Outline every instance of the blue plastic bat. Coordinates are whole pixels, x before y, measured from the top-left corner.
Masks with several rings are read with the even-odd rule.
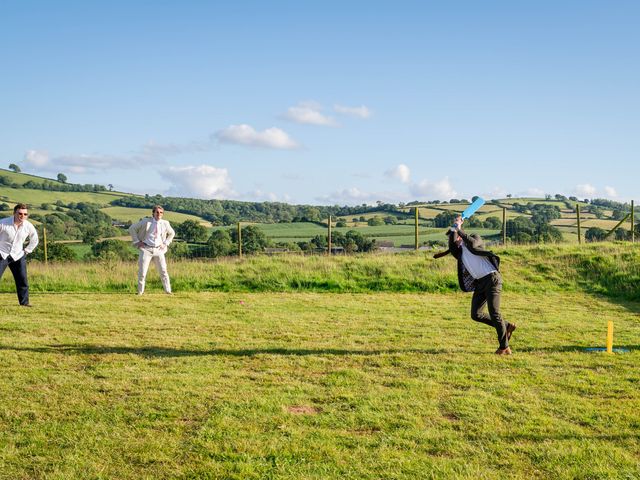
[[[473,214],[485,204],[485,200],[480,197],[479,197],[462,212],[461,216],[463,220],[470,218]]]

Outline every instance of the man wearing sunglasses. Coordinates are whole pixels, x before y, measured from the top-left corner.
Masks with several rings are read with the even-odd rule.
[[[20,306],[30,307],[29,298],[29,287],[27,279],[27,274],[26,255],[31,253],[37,246],[39,241],[37,232],[35,228],[28,220],[28,209],[26,204],[17,204],[14,208],[14,215],[0,220],[0,279],[8,265],[12,273],[15,281],[17,294]],[[28,243],[26,247],[23,245],[28,238]]]

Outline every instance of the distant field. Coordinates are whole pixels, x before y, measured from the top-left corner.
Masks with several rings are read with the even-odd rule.
[[[41,203],[52,204],[59,200],[65,203],[77,202],[87,202],[105,205],[118,198],[122,198],[129,195],[113,192],[102,192],[98,193],[88,192],[62,192],[27,189],[14,189],[4,186],[0,186],[0,201],[8,203],[17,203],[21,202],[26,203],[31,207],[38,207]]]
[[[615,226],[620,221],[614,220],[599,219],[593,218],[587,219],[581,219],[581,226],[583,229],[593,227],[598,227],[607,230],[609,230]],[[562,218],[551,221],[550,224],[556,226],[577,226],[577,218],[568,218],[562,219]],[[630,229],[628,221],[620,227]]]
[[[397,225],[373,226],[364,225],[357,227],[347,227],[333,228],[333,232],[345,234],[349,231],[353,230],[367,237],[374,238],[381,241],[391,241],[397,246],[415,243],[415,228],[413,224],[399,224]],[[294,242],[307,241],[318,235],[327,236],[327,228],[311,223],[288,223],[286,224],[253,224],[262,229],[271,240],[278,242]],[[419,232],[419,241],[446,240],[444,235],[445,229],[431,228],[425,228],[421,226]],[[470,233],[479,233],[484,236],[500,233],[496,230],[474,229],[469,229]]]
[[[111,207],[103,208],[100,210],[116,220],[136,222],[142,218],[151,216],[151,212],[150,209],[144,208],[135,208],[115,206],[116,207]],[[197,221],[204,226],[211,227],[211,223],[197,216],[166,210],[163,218],[171,222],[181,223],[187,220]]]

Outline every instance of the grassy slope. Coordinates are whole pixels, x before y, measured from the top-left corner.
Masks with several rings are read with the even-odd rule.
[[[74,202],[88,202],[100,204],[106,204],[118,198],[121,198],[128,195],[114,192],[62,192],[27,189],[15,189],[4,186],[0,186],[0,198],[3,202],[12,203],[23,202],[36,207],[43,203],[52,204],[59,200],[65,203]]]
[[[53,204],[59,200],[66,202],[91,202],[107,206],[114,199],[132,195],[120,192],[58,192],[24,189],[16,189],[0,186],[0,201],[8,203],[25,202],[32,206],[32,213],[47,214],[51,211],[36,209],[42,204]],[[341,216],[347,220],[348,228],[356,228],[364,235],[375,237],[385,241],[393,241],[396,246],[413,244],[413,236],[412,209],[403,209],[408,219],[402,220],[405,225],[381,227],[386,231],[380,232],[362,222],[352,223],[353,218],[380,216],[384,217],[392,214],[384,211]],[[260,225],[270,238],[276,241],[295,242],[308,240],[316,235],[323,235],[327,232],[319,225],[302,223],[290,224],[266,224]],[[564,202],[528,198],[498,199],[499,204],[507,206],[517,202],[523,204],[531,202],[538,204],[556,205],[564,211],[562,219],[550,222],[562,231],[564,239],[571,243],[577,242],[576,223],[574,215],[567,210]],[[116,220],[136,220],[148,214],[147,209],[142,209],[123,207],[109,207],[102,210]],[[420,208],[420,218],[431,219],[444,211],[449,210],[460,212],[467,207],[468,203],[440,204]],[[29,180],[43,182],[45,178],[22,173],[18,174],[0,168],[0,175],[9,176],[13,182],[22,184]],[[588,218],[591,214],[583,214],[585,220],[581,223],[584,230],[595,225],[608,230],[614,226],[618,221],[604,219],[600,220]],[[166,218],[170,221],[178,223],[190,219],[196,220],[206,227],[210,226],[209,222],[196,216],[177,213],[167,212]],[[500,206],[491,204],[482,207],[476,216],[483,220],[490,216],[496,216],[502,220],[502,210]],[[421,241],[440,240],[438,235],[430,235],[422,232]],[[526,215],[508,209],[506,213],[508,219]],[[489,231],[480,231],[483,236],[495,234]],[[402,236],[402,229],[408,230],[406,234]],[[4,212],[5,217],[12,212]],[[582,208],[587,205],[580,202]],[[628,227],[628,222],[623,227]]]
[[[111,207],[103,208],[100,210],[116,220],[136,222],[144,217],[150,217],[151,213],[150,209],[144,208],[135,208],[115,206],[116,207]],[[166,211],[163,218],[173,223],[181,223],[187,220],[193,220],[198,222],[207,227],[211,227],[211,223],[197,216],[176,212]]]

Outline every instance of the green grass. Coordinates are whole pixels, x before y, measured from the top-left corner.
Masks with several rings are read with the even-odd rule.
[[[100,210],[116,220],[137,222],[144,217],[150,217],[151,213],[150,209],[144,208],[136,208],[115,206],[117,207],[111,207],[103,208]],[[207,227],[211,227],[211,223],[197,216],[177,212],[173,212],[165,210],[164,219],[174,223],[181,223],[187,220],[191,220],[196,221]]]
[[[354,230],[367,237],[385,241],[392,241],[397,246],[415,244],[415,227],[413,222],[408,224],[387,225],[379,226],[370,226],[361,223],[357,226],[334,227],[333,232],[345,234],[350,230]],[[296,222],[294,223],[262,224],[254,224],[264,232],[267,237],[275,242],[296,242],[307,241],[318,235],[327,236],[327,228],[313,223]],[[426,228],[420,225],[419,236],[419,242],[435,240],[446,241],[443,228]],[[470,233],[479,233],[485,236],[497,235],[498,230],[470,229]],[[219,229],[228,227],[214,227]]]
[[[47,265],[29,262],[32,309],[18,307],[11,275],[6,272],[0,286],[0,445],[0,478],[237,479],[348,479],[637,478],[640,449],[640,344],[640,246],[624,243],[499,248],[505,285],[502,314],[519,324],[512,341],[513,357],[493,356],[497,343],[493,330],[469,319],[470,295],[458,291],[453,258],[434,260],[425,252],[397,255],[252,257],[211,262],[169,261],[175,295],[162,295],[157,272],[151,267],[146,296],[134,296],[136,264],[112,262]],[[605,346],[607,320],[615,321],[615,346],[630,350],[621,354],[587,353],[584,348]]]
[[[341,293],[392,292],[453,292],[458,289],[455,263],[450,256],[437,260],[432,258],[432,252],[421,251],[401,254],[370,254],[338,256],[307,256],[296,254],[273,257],[265,256],[233,257],[216,260],[170,260],[169,267],[175,290],[187,292],[214,291],[265,292],[289,292],[304,291]],[[631,300],[640,301],[640,244],[605,242],[579,245],[560,244],[556,245],[496,247],[492,249],[502,258],[501,268],[505,281],[505,290],[519,293],[584,292]],[[137,266],[135,262],[118,262],[110,261],[46,265],[32,260],[28,267],[32,292],[134,292]],[[15,291],[11,275],[7,273],[0,282],[0,293]],[[149,278],[150,288],[159,289],[159,281],[152,267]]]
[[[294,223],[286,223],[264,224],[255,223],[250,225],[254,225],[260,228],[268,237],[278,241],[283,238],[296,238],[300,241],[310,239],[317,235],[327,235],[327,228],[314,223],[306,222],[296,222]],[[231,227],[222,227],[226,229]]]
[[[0,198],[3,202],[12,203],[17,203],[21,202],[26,203],[30,206],[37,207],[44,203],[49,204],[54,204],[59,200],[65,203],[74,202],[87,202],[105,205],[116,199],[128,196],[128,194],[123,194],[115,192],[101,192],[97,193],[91,192],[63,192],[28,189],[15,189],[4,186],[0,186]]]
[[[511,358],[496,357],[494,332],[468,318],[469,295],[458,293],[436,294],[207,293],[137,296],[130,294],[33,294],[34,309],[14,307],[12,294],[2,302],[0,353],[0,478],[237,479],[410,479],[423,478],[514,479],[635,478],[638,471],[640,413],[638,392],[640,351],[637,303],[618,304],[582,293],[504,293],[503,314],[520,324],[511,342],[515,353]],[[630,348],[630,353],[611,355],[584,352],[583,348],[604,345],[607,318],[616,320],[616,344]]]

